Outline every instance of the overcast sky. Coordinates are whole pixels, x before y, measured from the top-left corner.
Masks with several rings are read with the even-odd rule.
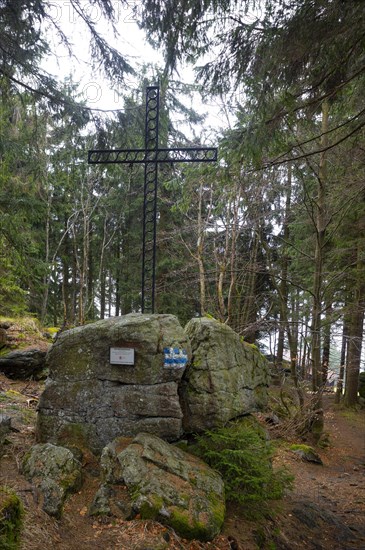
[[[51,6],[51,16],[60,25],[71,41],[77,59],[70,59],[68,52],[65,47],[59,44],[54,32],[50,33],[51,53],[42,63],[45,70],[61,80],[71,75],[75,82],[80,82],[81,97],[89,107],[108,110],[123,109],[124,103],[123,98],[118,92],[130,92],[138,87],[137,80],[130,76],[126,78],[129,90],[119,90],[109,82],[91,70],[88,31],[78,15],[73,9],[70,2],[66,0],[55,0]],[[131,65],[137,67],[145,63],[158,64],[162,69],[164,65],[162,53],[155,50],[147,43],[144,33],[137,25],[134,11],[140,4],[139,0],[131,0],[126,6],[116,2],[116,17],[119,36],[115,38],[111,28],[103,19],[98,6],[90,7],[88,14],[106,40],[125,56],[128,56]],[[204,128],[210,127],[218,130],[228,126],[226,115],[222,111],[220,102],[212,101],[203,104],[199,97],[194,97],[194,108],[200,113],[209,113]],[[196,81],[192,68],[184,68],[179,75],[185,82],[192,83]],[[196,128],[196,134],[201,133],[202,129]],[[211,133],[208,129],[207,133],[208,139]],[[189,129],[184,128],[185,133]]]

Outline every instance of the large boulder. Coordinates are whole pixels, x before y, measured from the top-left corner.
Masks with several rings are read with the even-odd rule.
[[[192,360],[185,372],[180,387],[180,396],[184,419],[183,426],[185,432],[197,432],[221,425],[232,419],[264,407],[267,400],[267,388],[269,384],[269,373],[268,362],[255,346],[247,344],[230,327],[211,318],[204,317],[191,320],[185,327],[185,331],[191,342],[192,350]]]
[[[178,534],[189,539],[211,540],[218,534],[223,524],[225,511],[224,485],[219,473],[213,470],[201,460],[150,434],[141,433],[124,449],[124,441],[115,440],[103,450],[101,461],[104,483],[108,486],[125,483],[130,493],[134,513],[140,515],[142,519],[153,519],[172,527]]]
[[[49,378],[40,400],[37,424],[37,439],[42,442],[48,441],[69,447],[87,448],[96,454],[100,453],[104,446],[118,436],[133,436],[142,430],[170,440],[176,440],[182,433],[182,414],[178,393],[178,385],[191,354],[189,341],[176,317],[169,315],[130,314],[124,316],[101,321],[61,333],[48,353]],[[133,364],[114,364],[117,349],[127,353],[127,361]]]
[[[69,494],[76,491],[81,487],[82,481],[82,467],[80,462],[76,460],[70,450],[47,443],[33,446],[25,456],[22,467],[22,472],[28,481],[32,483],[41,494],[43,498],[43,508],[48,514],[57,518],[61,517],[65,500]]]
[[[47,374],[45,366],[46,358],[46,351],[36,348],[35,349],[19,350],[10,352],[0,358],[0,372],[4,373],[8,378],[24,380],[32,378],[36,380],[41,380],[46,378]]]

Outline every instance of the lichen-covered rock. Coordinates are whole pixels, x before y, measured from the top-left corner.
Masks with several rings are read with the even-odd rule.
[[[22,472],[26,479],[39,490],[43,497],[43,508],[49,515],[61,518],[64,502],[69,494],[76,491],[81,487],[82,481],[82,470],[80,462],[76,460],[70,450],[47,443],[33,446],[29,452],[25,456],[22,466]]]
[[[132,501],[125,486],[119,485],[114,485],[114,486],[102,483],[97,491],[88,511],[89,516],[110,516],[117,517],[123,521],[131,519],[135,515],[132,509]]]
[[[0,548],[5,549],[14,549],[18,547],[22,524],[23,508],[21,501],[17,494],[9,488],[0,485]]]
[[[190,356],[190,343],[176,317],[169,315],[131,314],[101,321],[61,333],[48,353],[47,362],[50,372],[45,390],[40,399],[37,426],[37,439],[42,442],[49,441],[56,444],[86,447],[97,455],[106,444],[119,436],[133,436],[142,431],[147,431],[169,440],[177,439],[182,434],[182,414],[178,393],[178,385]],[[126,348],[134,350],[134,365],[111,364],[110,348]]]
[[[269,375],[268,362],[256,347],[242,342],[240,336],[226,325],[211,318],[204,317],[191,320],[185,327],[185,331],[191,342],[192,348],[192,360],[185,372],[179,390],[184,419],[183,423],[184,431],[189,432],[200,431],[222,425],[229,420],[265,406],[267,399],[267,388],[269,384]]]
[[[171,527],[184,538],[206,540],[210,540],[218,534],[223,523],[225,510],[224,485],[220,475],[199,459],[150,434],[142,433],[137,435],[129,446],[121,450],[124,445],[117,441],[110,444],[103,450],[101,462],[105,481],[110,484],[125,484],[130,492],[134,513],[139,515],[144,519],[154,519]]]

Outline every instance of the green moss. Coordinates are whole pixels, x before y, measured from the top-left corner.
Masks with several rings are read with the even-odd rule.
[[[219,532],[223,524],[225,516],[225,503],[220,501],[215,494],[211,492],[208,497],[210,504],[210,510],[212,526],[216,526],[215,527],[218,533]]]
[[[48,327],[43,330],[53,336],[59,332],[60,328],[61,327]]]
[[[248,347],[256,352],[259,352],[260,354],[258,347],[254,344],[245,342],[246,346],[248,346]]]
[[[214,320],[215,321],[220,322],[219,320],[214,317],[214,316],[208,313],[205,313],[204,317],[208,319]]]
[[[19,547],[20,535],[22,526],[23,512],[23,506],[17,494],[10,489],[5,487],[0,487],[0,548],[3,550],[14,550]]]
[[[210,540],[212,538],[208,532],[206,527],[203,523],[197,522],[191,523],[191,519],[189,513],[184,511],[178,510],[174,510],[169,521],[169,523],[174,530],[181,536],[189,540],[196,539],[204,541]]]
[[[82,484],[82,477],[79,472],[75,471],[74,473],[64,475],[60,480],[59,482],[60,486],[64,489],[66,493],[77,491],[81,486]]]
[[[185,440],[181,440],[183,441],[179,441],[175,443],[174,442],[174,446],[185,452],[188,452],[189,443]]]
[[[23,397],[23,395],[17,391],[13,390],[7,390],[5,393],[6,396],[10,398],[21,397]]]
[[[154,520],[158,518],[160,511],[164,504],[163,498],[156,495],[149,495],[148,500],[144,501],[140,507],[139,511],[142,519],[152,519]]]
[[[303,444],[292,444],[289,448],[290,450],[295,451],[303,451],[304,453],[315,452],[313,448],[310,446]]]

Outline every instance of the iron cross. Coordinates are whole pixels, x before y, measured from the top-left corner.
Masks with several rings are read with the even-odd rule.
[[[142,312],[154,313],[155,305],[156,257],[157,194],[158,182],[158,163],[187,162],[213,162],[217,160],[217,148],[205,147],[159,148],[159,86],[151,86],[146,88],[145,132],[145,149],[105,149],[89,150],[88,155],[88,164],[144,164],[144,187],[143,220],[142,271]]]

